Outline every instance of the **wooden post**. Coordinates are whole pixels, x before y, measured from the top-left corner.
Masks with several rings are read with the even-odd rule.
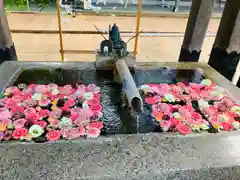
[[[211,66],[224,76],[229,80],[231,81],[236,71],[237,66],[239,62],[240,54],[240,1],[238,0],[228,0],[225,5],[225,6],[220,24],[218,30],[214,44],[211,52],[210,59],[208,63]]]
[[[3,0],[0,0],[0,64],[3,62],[8,60],[11,61],[17,60],[17,57],[13,41],[12,40],[11,34],[9,28],[8,22],[4,11]]]
[[[193,0],[189,17],[182,46],[180,52],[179,61],[188,62],[198,62],[201,51],[202,46],[207,29],[214,5],[214,0]]]

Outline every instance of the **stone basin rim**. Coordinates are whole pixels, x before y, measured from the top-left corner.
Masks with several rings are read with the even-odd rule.
[[[49,141],[41,143],[37,143],[32,141],[28,142],[15,140],[5,141],[0,142],[0,148],[1,146],[10,145],[32,145],[61,144],[61,143],[74,144],[84,143],[89,144],[100,144],[110,142],[116,142],[120,139],[129,138],[134,137],[132,138],[137,138],[139,137],[144,139],[144,136],[153,137],[157,136],[158,134],[163,140],[166,139],[175,139],[173,140],[182,139],[190,139],[194,138],[198,139],[200,137],[210,137],[215,136],[222,137],[220,136],[228,137],[238,135],[240,139],[240,130],[238,131],[233,131],[229,132],[225,131],[221,131],[220,133],[214,133],[204,132],[186,135],[187,136],[175,133],[177,132],[160,132],[162,133],[156,132],[143,133],[129,134],[116,134],[104,136],[100,136],[97,138],[79,138],[71,140],[62,139],[57,141]]]

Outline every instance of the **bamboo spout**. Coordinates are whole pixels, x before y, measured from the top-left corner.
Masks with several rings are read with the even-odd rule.
[[[118,74],[120,78],[127,97],[129,106],[136,112],[140,113],[141,111],[142,113],[143,104],[142,99],[139,92],[134,80],[124,59],[117,59],[115,63]]]

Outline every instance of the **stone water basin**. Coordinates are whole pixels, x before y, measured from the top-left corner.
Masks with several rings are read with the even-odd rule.
[[[55,143],[45,143],[41,144],[33,143],[0,143],[0,152],[1,176],[2,180],[13,179],[25,180],[36,179],[42,180],[49,179],[59,179],[66,180],[73,179],[98,180],[120,180],[125,179],[132,180],[141,179],[146,180],[189,179],[193,180],[206,179],[211,180],[234,179],[238,180],[240,175],[239,144],[239,132],[224,132],[217,134],[200,134],[188,136],[173,136],[169,133],[143,133],[127,135],[121,135],[103,136],[96,139],[78,139],[74,141],[58,141]],[[81,63],[80,67],[75,63],[50,63],[7,62],[2,65],[0,69],[0,81],[1,93],[9,85],[13,85],[22,69],[51,68],[61,68],[59,67],[86,69],[94,67],[94,63]],[[204,77],[209,79],[221,86],[238,102],[239,89],[207,65],[199,63],[138,63],[134,70],[141,69],[150,70],[159,67],[165,67],[169,66],[176,69],[192,69],[201,68],[204,72]],[[146,81],[145,83],[151,83]]]
[[[1,77],[7,77],[0,80],[1,93],[3,94],[4,90],[9,87],[16,86],[20,84],[30,85],[33,84],[41,85],[45,85],[53,83],[58,85],[60,87],[65,87],[65,85],[71,85],[73,88],[77,84],[82,84],[86,85],[93,84],[100,88],[100,104],[102,107],[102,111],[103,115],[100,119],[104,126],[101,130],[101,135],[120,134],[129,134],[137,132],[137,125],[135,119],[126,111],[128,110],[123,107],[125,103],[123,96],[121,84],[114,82],[113,71],[108,68],[100,68],[96,69],[94,68],[95,64],[93,63],[82,63],[78,64],[74,63],[30,63],[20,62],[14,63],[8,62],[3,64],[1,72]],[[69,116],[68,115],[63,115],[58,119],[62,122],[61,118]],[[43,108],[53,112],[52,107],[47,108]],[[49,124],[50,120],[46,119],[43,120]],[[83,106],[82,104],[79,106]],[[25,117],[26,120],[26,114]]]
[[[139,63],[133,73],[134,80],[142,95],[144,103],[143,113],[138,116],[139,132],[150,132],[154,131],[161,132],[178,132],[185,135],[193,133],[206,132],[216,133],[221,130],[230,131],[239,130],[240,109],[238,96],[238,88],[231,85],[208,67],[201,64],[192,65],[182,63],[153,63],[143,64]],[[230,96],[224,96],[225,91]],[[237,114],[235,108],[239,109]],[[229,87],[233,89],[229,91]]]

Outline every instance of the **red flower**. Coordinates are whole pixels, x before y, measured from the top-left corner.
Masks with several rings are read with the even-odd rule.
[[[93,111],[102,111],[102,106],[98,104],[90,106],[90,109]]]
[[[90,138],[95,138],[99,136],[100,134],[100,129],[96,128],[89,128],[87,131],[87,136]]]
[[[27,120],[38,121],[39,119],[39,114],[37,113],[33,113],[26,115],[26,117]]]
[[[93,97],[97,99],[101,98],[100,97],[100,93],[93,93]]]
[[[43,128],[45,128],[47,126],[47,122],[43,121],[37,121],[33,124],[36,124],[42,127]]]
[[[95,122],[91,122],[89,126],[91,128],[95,128],[102,129],[103,127],[103,123],[101,121],[97,121]]]
[[[60,131],[56,130],[53,130],[49,131],[46,135],[47,139],[50,141],[56,141],[60,139],[61,135]]]
[[[222,122],[221,125],[224,130],[228,131],[232,131],[233,129],[233,128],[232,124],[231,124],[227,122]]]
[[[13,113],[23,113],[24,112],[24,108],[20,106],[16,106],[12,108],[11,111]]]
[[[65,107],[71,107],[75,105],[75,101],[72,99],[68,99],[64,104]]]
[[[187,135],[191,133],[192,132],[191,128],[186,125],[182,124],[178,124],[176,128],[176,130],[180,133],[184,135]]]
[[[171,127],[175,127],[178,126],[179,122],[180,124],[180,121],[174,118],[170,118],[170,120],[169,120],[171,123]]]
[[[157,103],[155,99],[152,97],[146,97],[145,100],[146,103],[149,104],[156,104]]]
[[[20,128],[16,129],[12,134],[12,137],[15,139],[21,139],[19,138],[28,134],[28,130],[25,128]]]
[[[198,119],[202,119],[202,117],[199,113],[193,112],[192,115],[193,119],[198,120]]]
[[[48,109],[41,109],[39,112],[39,116],[42,118],[44,118],[48,116],[49,116],[50,112]]]
[[[100,103],[98,98],[94,98],[92,99],[87,101],[87,102],[90,106],[94,105],[98,105]]]

